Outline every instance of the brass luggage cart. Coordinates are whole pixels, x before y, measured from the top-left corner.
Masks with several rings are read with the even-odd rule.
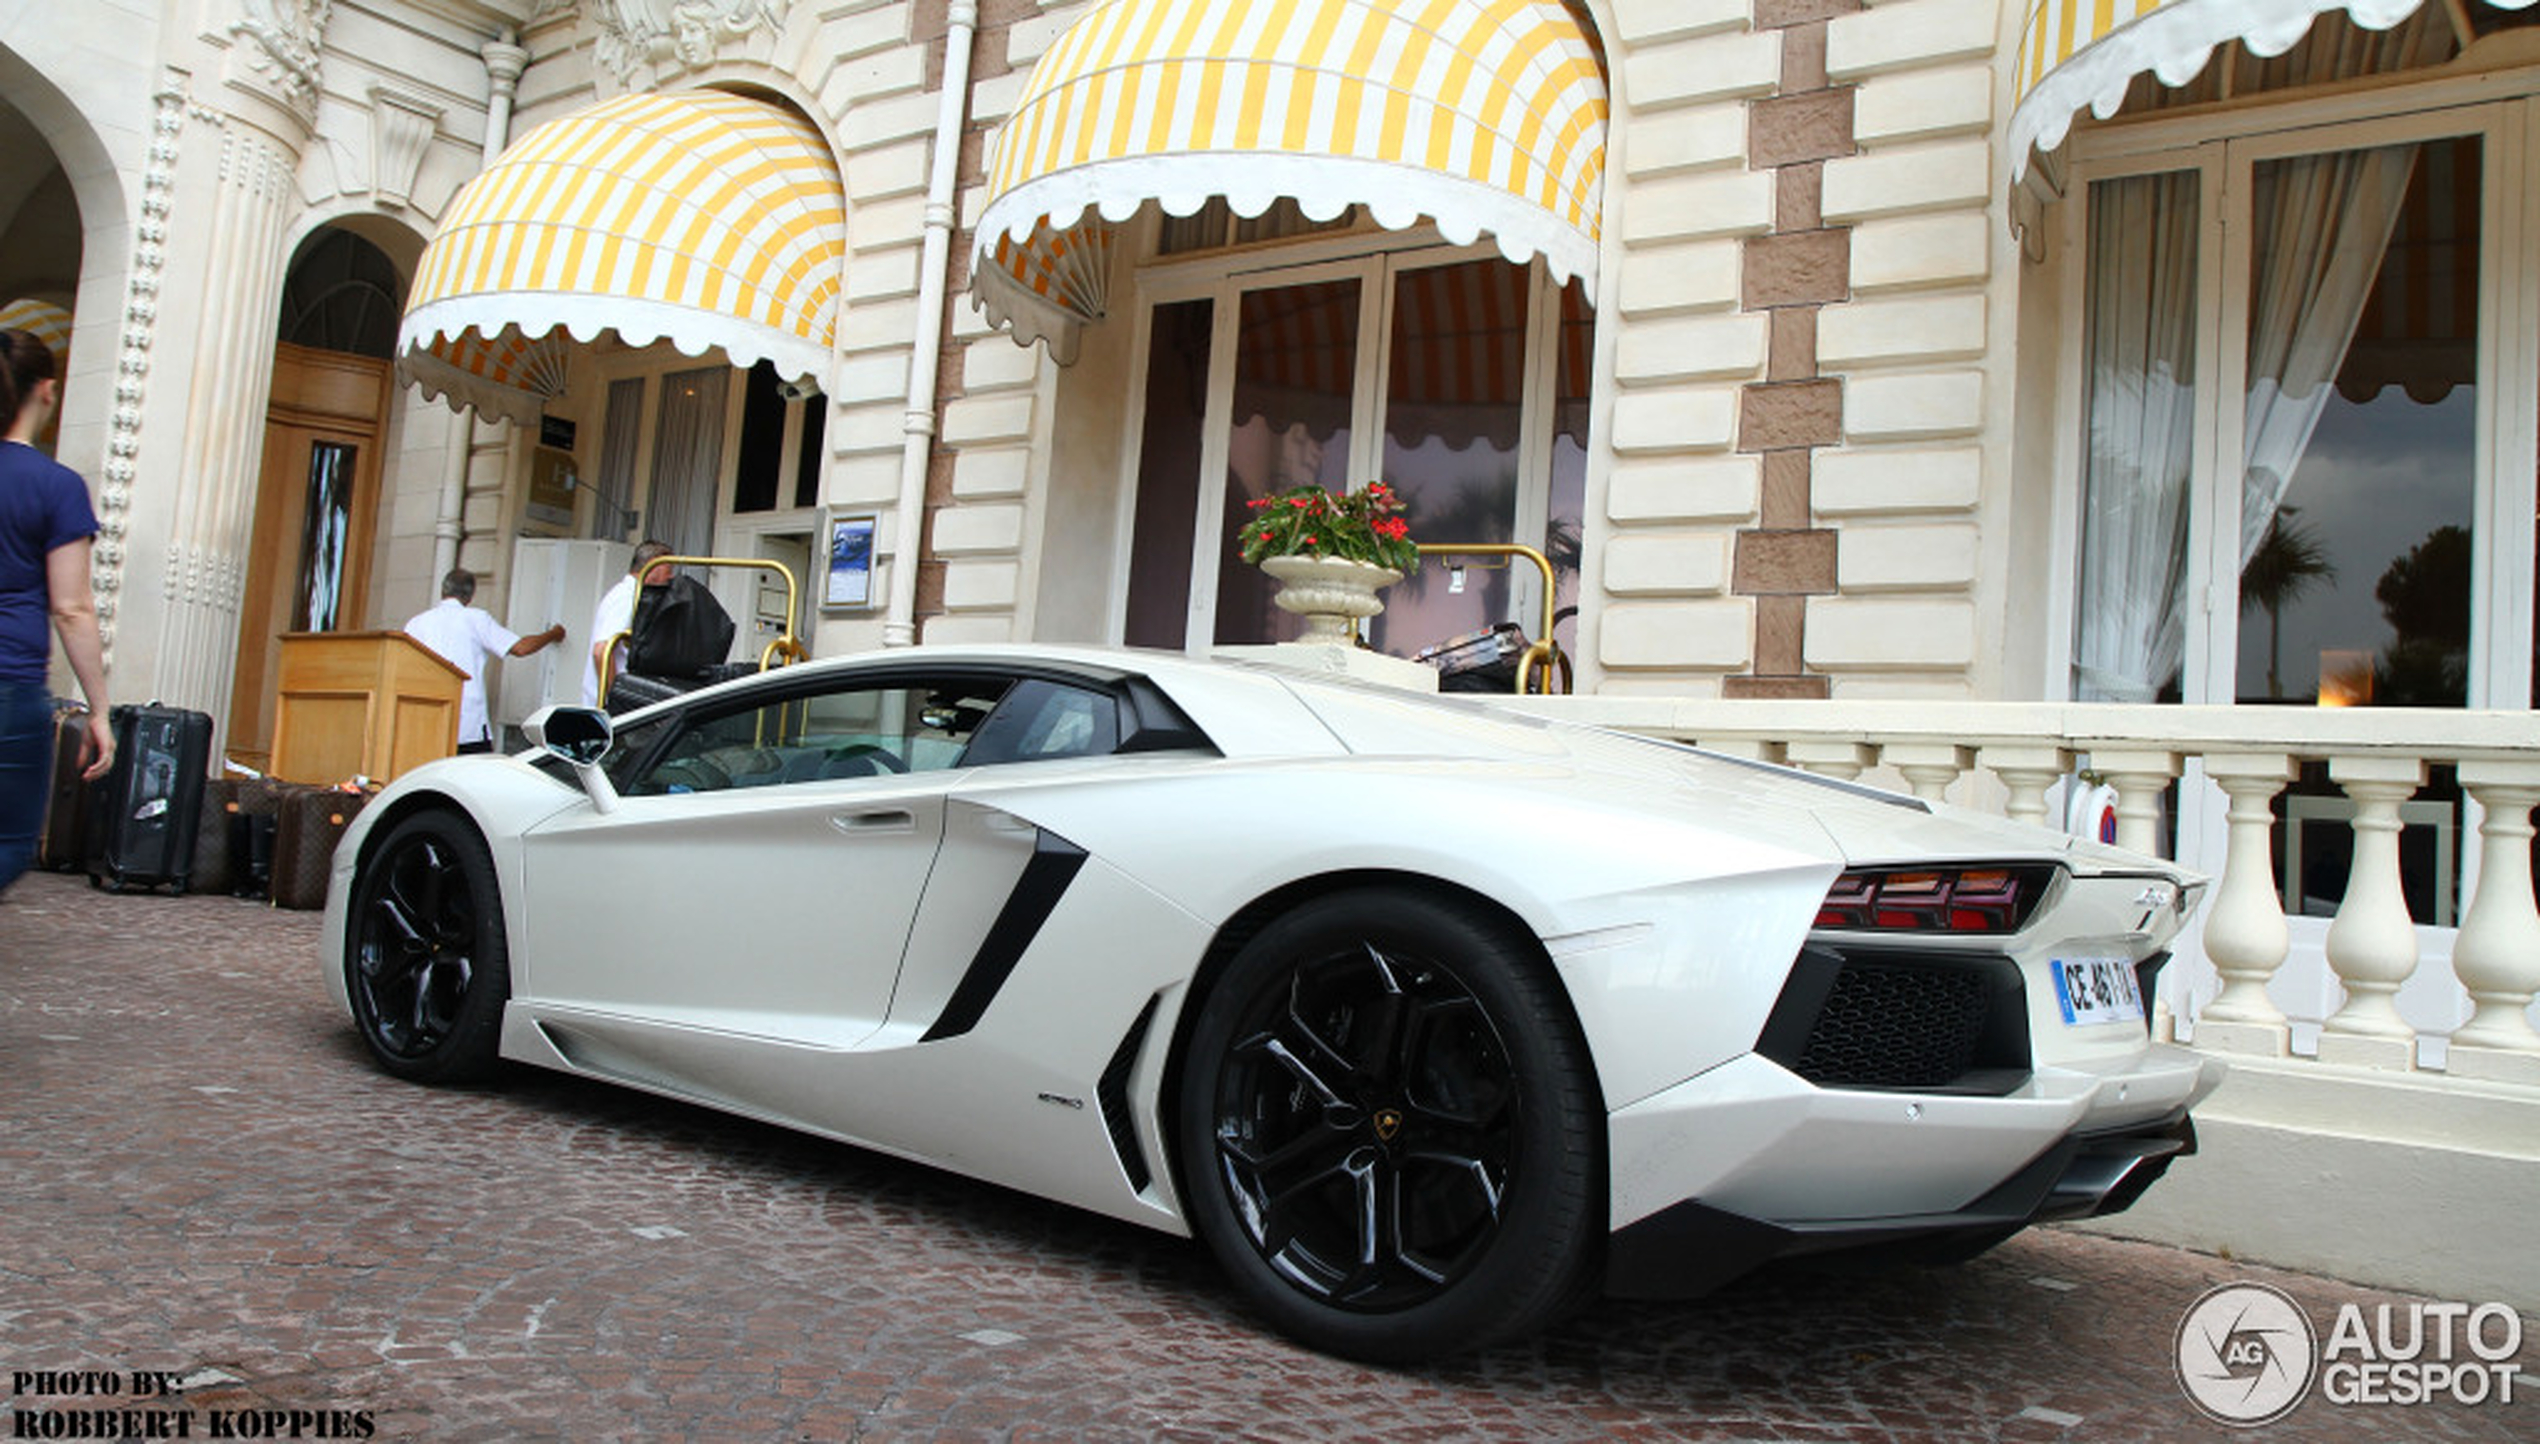
[[[1571,663],[1552,635],[1556,622],[1554,569],[1549,558],[1538,548],[1516,543],[1463,543],[1434,545],[1423,543],[1418,548],[1422,562],[1441,557],[1483,557],[1497,559],[1500,567],[1508,565],[1509,559],[1522,558],[1532,561],[1542,579],[1542,633],[1521,652],[1515,675],[1515,694],[1567,695],[1572,689]]]
[[[809,654],[795,630],[800,612],[798,583],[790,569],[780,562],[764,559],[672,555],[656,559],[654,566],[752,569],[773,572],[783,580],[786,596],[784,631],[762,648],[757,669],[761,671],[808,659]],[[613,665],[618,645],[630,641],[632,629],[612,635],[599,667],[599,693],[604,700],[608,695],[613,678]]]

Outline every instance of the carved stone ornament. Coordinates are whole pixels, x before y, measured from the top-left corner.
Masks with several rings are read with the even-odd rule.
[[[420,98],[375,85],[371,87],[372,177],[374,197],[380,205],[395,210],[409,204],[415,179],[444,111]]]
[[[305,116],[314,116],[318,93],[320,52],[333,0],[237,0],[242,15],[228,27],[232,36],[254,42],[247,59],[251,69],[272,87],[279,97]]]
[[[711,63],[725,43],[744,38],[759,28],[780,34],[791,0],[588,0],[587,10],[600,30],[594,53],[600,64],[630,88],[640,86],[648,69],[696,67]]]

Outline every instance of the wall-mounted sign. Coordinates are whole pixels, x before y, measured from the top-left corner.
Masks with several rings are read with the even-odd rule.
[[[820,601],[824,609],[852,609],[870,606],[874,540],[878,521],[874,514],[831,515],[826,528],[827,548]]]

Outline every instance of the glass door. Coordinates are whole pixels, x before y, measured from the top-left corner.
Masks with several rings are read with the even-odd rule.
[[[1524,539],[1547,548],[1574,586],[1583,495],[1590,313],[1576,288],[1555,289],[1538,267],[1512,265],[1487,250],[1431,248],[1242,274],[1150,294],[1142,403],[1134,425],[1136,492],[1124,514],[1130,563],[1120,635],[1132,645],[1199,647],[1286,641],[1303,623],[1271,605],[1274,583],[1233,556],[1233,539],[1256,499],[1305,484],[1341,491],[1382,478],[1404,497],[1414,537],[1430,547]],[[1511,618],[1538,627],[1539,583],[1530,568],[1483,564],[1457,570],[1433,562],[1385,592],[1386,611],[1365,628],[1370,645],[1397,655]]]

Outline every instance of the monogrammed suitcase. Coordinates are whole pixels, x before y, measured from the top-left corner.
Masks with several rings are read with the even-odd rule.
[[[189,891],[201,893],[228,893],[234,885],[233,853],[230,820],[240,780],[234,777],[215,777],[207,779],[198,818],[193,863],[187,886]]]
[[[52,768],[45,815],[38,838],[36,865],[50,870],[69,871],[83,866],[87,855],[86,839],[96,808],[95,790],[81,778],[80,754],[87,732],[88,713],[84,707],[59,708],[54,715]]]
[[[229,835],[230,891],[234,897],[263,899],[269,895],[280,798],[289,785],[264,776],[239,777],[225,805],[225,825]]]
[[[324,906],[333,854],[349,823],[369,801],[369,794],[325,788],[287,788],[280,799],[270,884],[270,900],[277,907],[315,911]]]

